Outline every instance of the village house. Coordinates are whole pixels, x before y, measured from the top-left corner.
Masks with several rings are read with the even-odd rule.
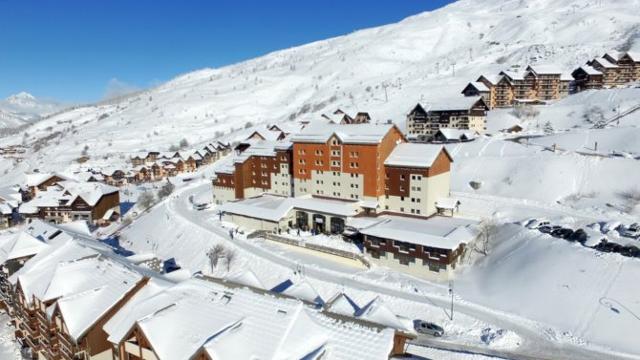
[[[482,97],[461,97],[449,103],[423,105],[418,104],[408,113],[406,122],[407,132],[407,136],[411,139],[422,142],[433,140],[438,130],[442,128],[466,130],[479,133],[484,133],[486,129],[486,114],[489,109]]]
[[[346,112],[339,108],[330,114],[322,114],[322,117],[330,121],[330,123],[335,124],[345,125],[352,124],[361,124],[370,123],[371,118],[368,112],[358,112],[353,116],[351,116]]]
[[[22,202],[22,194],[19,186],[15,186],[11,187],[0,187],[0,230],[14,225],[17,219],[17,209]]]
[[[240,286],[210,278],[198,277],[166,288],[151,296],[135,298],[103,326],[120,359],[162,360],[185,359],[267,359],[292,358],[302,359],[323,357],[350,360],[368,358],[389,358],[403,355],[406,341],[415,336],[402,329],[396,329],[386,325],[332,313],[315,307],[301,300],[248,286]],[[171,342],[166,341],[166,333],[168,326],[181,332],[182,336],[173,337]]]
[[[603,88],[609,88],[614,87],[623,83],[622,80],[620,68],[615,62],[613,63],[603,57],[604,58],[596,58],[586,63],[590,66],[601,73],[602,73],[603,77]]]
[[[475,140],[479,136],[478,132],[467,130],[454,129],[444,128],[440,128],[436,133],[432,141],[434,143],[450,143],[467,142]]]
[[[573,78],[560,69],[552,65],[538,64],[527,66],[524,71],[504,70],[494,77],[485,75],[480,76],[476,81],[468,84],[462,91],[463,95],[472,97],[481,96],[484,100],[489,109],[512,106],[518,103],[526,103],[539,104],[547,101],[560,99],[568,95]]]
[[[117,168],[106,168],[101,170],[101,173],[104,183],[111,186],[115,186],[119,187],[127,184],[127,177],[125,171]]]
[[[60,181],[48,187],[46,191],[41,191],[31,200],[22,204],[19,209],[20,215],[27,219],[38,218],[55,223],[63,223],[78,220],[84,220],[96,224],[106,224],[118,218],[120,211],[119,207],[120,203],[118,188],[100,183],[87,183],[71,181]]]
[[[36,196],[39,191],[46,191],[48,187],[56,184],[61,181],[68,180],[68,177],[60,174],[52,173],[35,173],[31,174],[26,174],[26,181],[23,194],[23,200],[27,201],[27,200]]]

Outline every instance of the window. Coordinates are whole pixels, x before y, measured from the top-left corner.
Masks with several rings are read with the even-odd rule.
[[[400,212],[404,212],[404,207],[401,207],[400,210]]]
[[[402,174],[401,173],[400,178],[401,181],[405,180],[405,178],[404,174]]]
[[[410,212],[413,214],[415,214],[415,209],[411,209]]]
[[[385,205],[385,210],[389,210],[389,206],[387,205]]]
[[[416,214],[420,214],[421,213],[420,209],[416,209]]]
[[[405,198],[403,197],[405,196],[401,196],[400,199],[400,201],[404,201]]]

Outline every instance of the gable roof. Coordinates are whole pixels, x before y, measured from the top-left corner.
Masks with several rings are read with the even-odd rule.
[[[450,161],[454,161],[444,146],[440,145],[412,143],[402,143],[397,145],[387,158],[384,163],[385,166],[418,168],[430,168],[442,151],[446,154]]]
[[[462,92],[465,92],[468,88],[472,88],[480,92],[489,92],[490,90],[483,82],[477,81],[475,82],[469,82]]]
[[[451,98],[445,101],[436,102],[432,103],[425,103],[425,105],[420,105],[421,108],[427,112],[451,111],[462,110],[469,110],[477,105],[483,106],[487,110],[489,109],[484,100],[481,96],[456,96],[458,97]]]

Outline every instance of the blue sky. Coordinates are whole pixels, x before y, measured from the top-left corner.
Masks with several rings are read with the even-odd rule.
[[[68,102],[87,102],[101,99],[109,92],[146,87],[168,80],[179,74],[205,67],[217,67],[258,56],[276,50],[348,33],[358,29],[392,23],[414,14],[443,6],[452,0],[296,0],[211,0],[166,1],[162,0],[0,0],[0,99],[23,90],[40,97],[53,98]]]

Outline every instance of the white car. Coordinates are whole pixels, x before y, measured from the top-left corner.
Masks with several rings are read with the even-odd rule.
[[[533,219],[526,224],[526,227],[529,229],[537,229],[543,226],[549,226],[550,224],[550,222],[546,219]]]
[[[634,223],[622,231],[621,235],[626,237],[635,238],[637,239],[640,238],[640,224],[636,223]]]

